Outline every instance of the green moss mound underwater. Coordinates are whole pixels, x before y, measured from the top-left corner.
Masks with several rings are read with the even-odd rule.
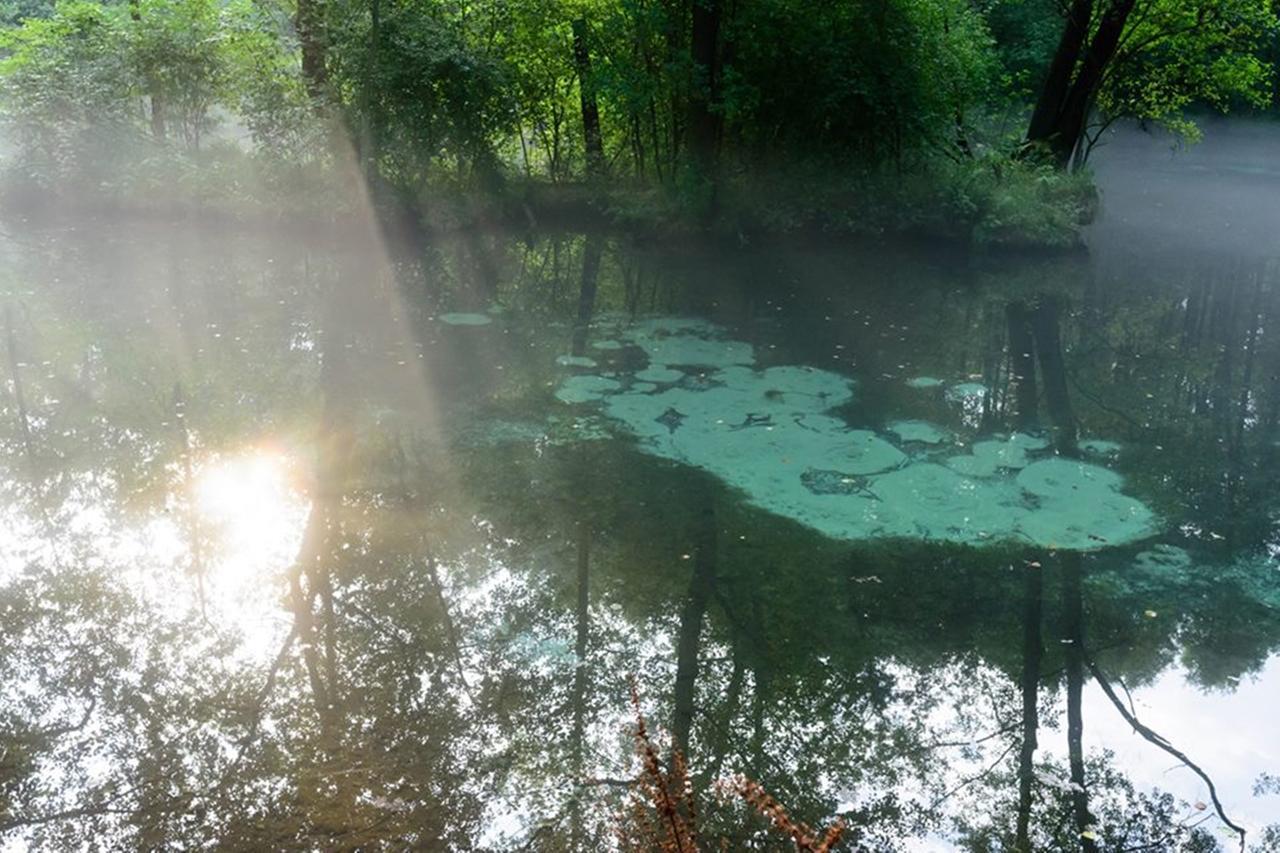
[[[979,441],[965,449],[946,428],[918,420],[891,421],[885,434],[852,428],[832,411],[854,401],[854,382],[845,376],[803,365],[758,368],[752,345],[727,337],[724,329],[697,319],[657,318],[607,328],[609,348],[618,355],[593,372],[576,371],[562,379],[554,395],[566,405],[593,406],[635,438],[642,452],[705,470],[742,492],[751,504],[843,540],[900,537],[971,544],[1020,541],[1048,548],[1090,550],[1136,542],[1157,533],[1157,517],[1144,503],[1123,493],[1123,477],[1104,467],[1054,456],[1043,438],[1021,434]],[[635,370],[621,366],[645,361]]]

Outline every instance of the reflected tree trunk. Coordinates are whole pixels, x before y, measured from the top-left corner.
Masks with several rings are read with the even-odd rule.
[[[194,506],[194,495],[195,481],[192,462],[192,450],[187,418],[186,398],[181,383],[177,382],[174,386],[172,398],[174,420],[178,434],[184,485],[185,518],[191,551],[191,566],[196,578],[198,599],[202,617],[207,619],[206,597],[202,534],[199,518]]]
[[[580,785],[584,782],[586,725],[587,715],[586,690],[589,676],[587,662],[590,634],[590,528],[584,521],[580,521],[578,527],[577,562],[577,584],[575,654],[575,668],[572,689],[572,771],[575,784]],[[571,806],[570,822],[573,850],[583,849],[584,836],[583,815],[581,798],[575,793]]]
[[[36,462],[28,408],[19,371],[21,363],[19,359],[12,307],[7,303],[4,310],[6,345],[6,351],[12,386],[11,392],[14,399],[18,426],[24,452],[32,479],[33,487],[38,491],[37,483],[39,474]]]
[[[603,240],[598,234],[588,234],[584,245],[576,323],[574,327],[571,353],[575,356],[584,356],[591,321],[594,314],[595,303],[598,287],[598,277],[603,251]]]
[[[1028,566],[1024,568],[1023,615],[1023,667],[1021,679],[1022,709],[1022,742],[1019,756],[1018,775],[1019,789],[1015,844],[1014,849],[1020,853],[1031,853],[1030,822],[1034,775],[1034,757],[1037,746],[1038,718],[1038,690],[1043,652],[1042,631],[1042,608],[1043,576],[1040,567]]]
[[[1063,552],[1062,557],[1062,608],[1063,612],[1068,746],[1070,772],[1072,809],[1076,831],[1083,852],[1096,853],[1098,844],[1086,833],[1092,828],[1092,818],[1089,811],[1083,752],[1083,731],[1082,698],[1085,672],[1084,651],[1085,643],[1082,584],[1082,558],[1079,552]]]
[[[298,557],[289,575],[290,602],[326,750],[333,751],[338,747],[342,730],[341,689],[339,678],[337,629],[332,574],[337,556],[336,537],[347,465],[352,451],[352,433],[344,402],[342,374],[346,370],[344,349],[336,339],[336,323],[331,318],[321,336],[321,384],[324,400],[317,442],[318,449],[311,508]],[[336,316],[335,306],[330,305],[330,316]]]
[[[702,775],[701,788],[706,789],[706,786],[719,777],[731,740],[731,728],[739,709],[746,668],[735,639],[733,647],[733,664],[728,684],[724,694],[725,698],[722,708],[716,719],[716,727],[712,737],[712,755]]]
[[[717,569],[717,548],[716,521],[712,495],[708,490],[697,525],[693,572],[681,617],[677,643],[677,668],[673,701],[674,706],[672,727],[673,749],[688,754],[689,742],[695,711],[695,692],[701,636],[705,614],[714,589]]]
[[[1031,316],[1031,325],[1035,340],[1035,346],[1045,390],[1046,406],[1054,429],[1054,446],[1058,453],[1068,456],[1077,456],[1077,426],[1070,402],[1060,335],[1060,303],[1056,297],[1046,296],[1040,300]]]
[[[1006,309],[1009,345],[1012,365],[1012,376],[1015,386],[1017,416],[1016,421],[1017,429],[1024,432],[1034,431],[1038,422],[1038,394],[1035,371],[1035,347],[1027,307],[1022,301],[1010,302]]]
[[[19,355],[12,305],[6,304],[4,310],[6,350],[16,417],[29,479],[32,500],[39,513],[49,542],[54,551],[55,562],[61,563],[58,541],[60,530],[54,523],[50,510],[50,502],[46,496],[43,471],[36,454],[34,437],[20,370],[22,364]]]

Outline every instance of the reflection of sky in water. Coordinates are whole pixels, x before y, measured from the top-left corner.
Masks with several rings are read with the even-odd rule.
[[[248,647],[266,653],[283,620],[277,601],[283,571],[293,563],[300,547],[309,503],[290,485],[288,459],[276,451],[257,449],[224,458],[211,459],[197,471],[193,492],[194,523],[201,536],[207,536],[212,547],[204,568],[206,596],[217,612],[216,619],[229,622],[245,633]]]
[[[1227,815],[1249,832],[1252,840],[1280,814],[1280,794],[1254,795],[1254,785],[1261,773],[1273,773],[1280,764],[1280,745],[1272,735],[1274,709],[1280,706],[1280,656],[1273,656],[1258,673],[1247,678],[1233,691],[1207,691],[1196,687],[1186,671],[1176,666],[1166,669],[1150,683],[1120,694],[1132,702],[1137,718],[1186,753],[1213,779]],[[1237,836],[1221,824],[1213,810],[1207,787],[1189,768],[1133,731],[1095,681],[1085,683],[1082,709],[1085,759],[1110,751],[1116,765],[1140,792],[1165,790],[1184,803],[1174,814],[1190,823],[1202,820],[1230,850]],[[1065,715],[1053,722],[1046,722],[1043,708],[1038,755],[1051,758],[1058,767],[1065,769],[1068,757]],[[946,779],[958,781],[981,772],[1000,750],[993,747],[982,751],[980,758],[963,759],[952,754],[952,762],[937,769]],[[911,853],[961,850],[940,836],[912,839],[907,848]],[[980,796],[959,799],[952,812],[980,813],[988,806]],[[935,714],[930,724],[944,733],[956,719],[945,711]]]
[[[1280,766],[1280,743],[1277,739],[1275,713],[1280,707],[1280,656],[1272,656],[1257,674],[1245,677],[1231,692],[1197,689],[1184,670],[1175,666],[1164,671],[1150,684],[1131,691],[1138,719],[1178,746],[1213,778],[1228,815],[1254,834],[1280,815],[1280,795],[1253,796],[1253,786],[1260,773],[1276,773]],[[1119,764],[1138,787],[1158,787],[1192,803],[1210,801],[1204,782],[1174,759],[1133,732],[1095,682],[1086,683],[1083,709],[1088,744],[1113,749]]]
[[[222,458],[212,457],[197,465],[190,504],[180,491],[171,495],[163,512],[156,514],[124,511],[114,505],[121,497],[110,477],[100,475],[77,481],[48,524],[15,506],[4,513],[0,533],[0,572],[10,575],[39,562],[110,572],[158,611],[178,620],[203,602],[207,617],[217,625],[241,632],[245,651],[253,655],[265,654],[287,620],[279,607],[283,573],[297,555],[308,508],[307,501],[289,484],[287,459],[272,451],[252,450]]]

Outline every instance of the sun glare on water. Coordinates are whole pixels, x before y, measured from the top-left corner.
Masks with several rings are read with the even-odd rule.
[[[210,460],[198,473],[193,494],[196,517],[210,552],[205,556],[207,585],[215,596],[222,599],[254,600],[278,579],[280,574],[295,558],[306,521],[308,502],[291,484],[291,464],[283,454],[268,449]]]

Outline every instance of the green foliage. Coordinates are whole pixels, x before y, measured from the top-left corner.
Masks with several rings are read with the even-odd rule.
[[[865,160],[899,159],[911,151],[951,142],[956,123],[994,87],[996,67],[991,39],[983,19],[968,3],[951,0],[900,0],[896,2],[828,4],[801,11],[784,0],[773,0],[744,8],[729,37],[736,47],[734,74],[723,99],[729,134],[741,139],[746,150],[755,154],[782,153],[792,157],[824,152],[856,152]]]
[[[30,18],[19,28],[0,35],[0,47],[8,54],[0,65],[0,90],[5,115],[18,148],[17,167],[22,177],[33,180],[61,176],[86,164],[101,164],[135,120],[133,102],[137,87],[127,57],[122,50],[125,27],[122,10],[87,2],[72,2],[59,5],[50,19]]]
[[[501,7],[495,7],[493,16],[479,15],[474,18],[429,0],[421,3],[387,4],[381,10],[378,30],[374,32],[363,3],[338,8],[338,31],[344,35],[331,52],[334,87],[347,110],[362,155],[376,159],[386,177],[402,185],[420,187],[444,157],[489,174],[494,173],[490,141],[511,126],[512,102],[507,93],[506,69],[497,51],[476,48],[502,33]]]
[[[219,5],[212,0],[138,0],[137,5],[130,7],[131,15],[124,46],[136,79],[150,99],[153,116],[161,103],[160,115],[189,148],[198,148],[202,137],[215,123],[209,111],[224,93],[230,75],[224,43],[229,31],[223,26]]]
[[[1196,128],[1185,118],[1187,109],[1201,104],[1223,112],[1239,105],[1262,109],[1270,104],[1274,70],[1263,58],[1265,48],[1275,36],[1279,22],[1273,0],[1148,0],[1134,15],[1106,81],[1098,96],[1098,108],[1107,120],[1129,117],[1158,122],[1195,140]]]
[[[713,71],[694,67],[689,6],[662,0],[339,0],[317,6],[323,79],[305,80],[294,7],[250,0],[142,0],[120,5],[71,0],[51,9],[34,0],[12,0],[0,41],[0,101],[15,144],[10,175],[43,192],[68,183],[119,194],[165,192],[206,201],[224,185],[222,203],[292,207],[350,196],[340,175],[363,174],[376,198],[429,217],[431,206],[477,207],[467,196],[495,197],[511,176],[561,185],[585,181],[583,87],[599,106],[607,178],[591,184],[608,195],[620,221],[695,227],[708,221],[874,234],[904,228],[992,242],[1071,244],[1092,203],[1081,179],[1054,177],[1009,161],[1063,29],[1061,9],[1049,0],[855,0],[815,5],[786,0],[721,5]],[[1272,0],[1140,0],[1094,100],[1096,129],[1122,116],[1156,121],[1194,138],[1190,109],[1263,108],[1271,98],[1277,26]],[[712,169],[693,157],[692,107],[706,100],[715,125]],[[581,22],[589,68],[576,65],[573,22]]]

